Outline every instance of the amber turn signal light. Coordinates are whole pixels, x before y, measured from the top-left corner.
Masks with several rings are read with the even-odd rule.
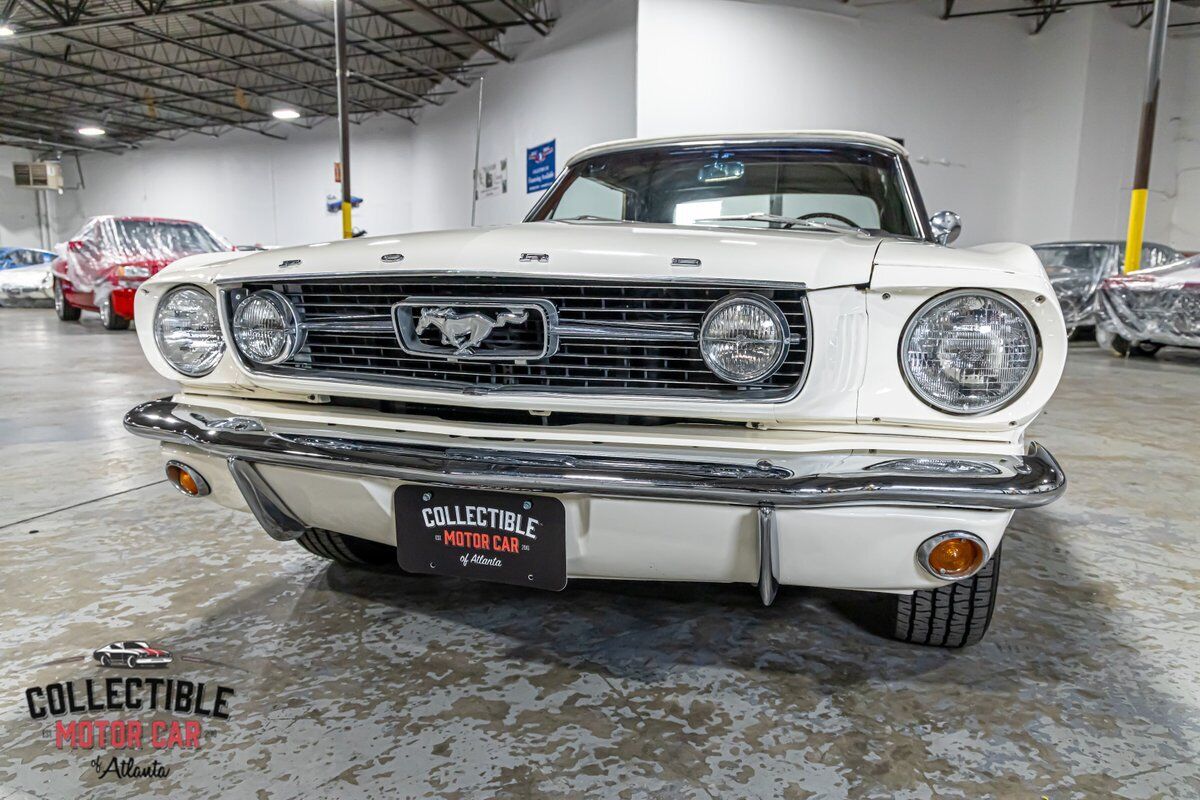
[[[181,492],[191,497],[203,496],[210,493],[210,489],[207,483],[201,475],[191,467],[176,461],[169,461],[166,465],[165,470],[168,481]]]
[[[950,580],[957,580],[969,577],[977,572],[986,562],[988,555],[986,544],[976,535],[963,531],[948,531],[929,538],[918,549],[918,559],[928,572],[939,578]]]

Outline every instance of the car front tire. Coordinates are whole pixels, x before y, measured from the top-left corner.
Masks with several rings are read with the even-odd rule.
[[[99,658],[99,662],[102,666],[107,667],[111,667],[111,658],[106,654],[102,654]]]
[[[971,578],[930,589],[917,591],[908,596],[895,596],[893,606],[894,638],[910,643],[951,648],[957,648],[976,644],[983,638],[990,624],[999,583],[1001,556],[1001,547],[997,548],[990,560]]]
[[[346,566],[363,567],[381,567],[398,568],[396,548],[376,542],[321,529],[309,529],[296,540],[301,547],[313,554]]]
[[[54,307],[58,318],[62,321],[78,321],[81,316],[81,309],[70,304],[66,297],[60,280],[54,279],[53,290]]]
[[[127,319],[116,314],[113,308],[111,297],[103,299],[100,308],[100,314],[103,327],[107,330],[112,331],[125,330],[129,328],[130,321]]]

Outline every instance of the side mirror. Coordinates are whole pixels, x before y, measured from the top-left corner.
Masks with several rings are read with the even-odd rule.
[[[953,243],[959,236],[961,232],[961,218],[957,213],[947,210],[943,210],[929,217],[935,240],[940,244],[945,245]]]

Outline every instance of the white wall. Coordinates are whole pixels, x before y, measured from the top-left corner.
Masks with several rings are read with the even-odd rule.
[[[15,188],[11,163],[16,162],[28,162],[34,160],[34,156],[26,148],[0,147],[0,246],[42,247],[36,208],[36,191]]]
[[[481,166],[508,158],[508,193],[479,199],[476,224],[497,224],[522,220],[540,194],[526,192],[525,149],[554,139],[557,148],[556,165],[559,169],[571,153],[593,143],[635,136],[635,48],[636,0],[575,0],[560,3],[561,16],[551,35],[524,48],[515,63],[495,66],[486,73],[480,153]],[[469,225],[478,92],[474,89],[454,96],[445,107],[424,115],[413,137],[413,229],[457,227]]]
[[[1158,170],[1152,170],[1152,196],[1169,204],[1170,212],[1167,232],[1164,237],[1177,247],[1191,251],[1200,251],[1200,39],[1192,39],[1184,56],[1184,62],[1180,71],[1191,78],[1184,81],[1175,113],[1168,118],[1165,126],[1172,139],[1175,157],[1173,167],[1168,173],[1167,179],[1161,183],[1157,180]]]
[[[68,193],[58,200],[58,236],[65,239],[89,216],[104,214],[136,214],[187,218],[203,222],[238,244],[290,244],[337,238],[341,229],[340,215],[325,210],[326,195],[339,193],[332,168],[339,155],[336,126],[329,121],[310,130],[281,125],[276,129],[288,131],[289,139],[284,143],[247,131],[232,132],[213,139],[192,135],[177,143],[154,143],[121,156],[94,154],[82,159],[86,190]],[[407,189],[411,124],[387,117],[351,127],[353,192],[365,202],[355,213],[355,225],[382,233],[408,224],[410,194]]]

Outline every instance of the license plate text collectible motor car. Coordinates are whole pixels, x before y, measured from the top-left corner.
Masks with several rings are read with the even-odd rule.
[[[747,583],[770,605],[781,586],[800,585],[888,593],[898,639],[957,647],[979,641],[989,624],[999,582],[1002,539],[1014,511],[1050,503],[1065,490],[1065,476],[1049,451],[1024,436],[1057,387],[1067,351],[1063,316],[1045,271],[1031,248],[1013,243],[951,249],[959,221],[949,211],[928,216],[902,146],[882,137],[841,131],[623,141],[578,152],[521,225],[370,238],[256,253],[215,253],[187,258],[138,286],[135,313],[141,345],[156,371],[183,384],[179,395],[138,405],[125,418],[129,431],[161,441],[168,477],[181,492],[252,512],[269,535],[347,565],[398,561],[402,569],[556,590],[580,578]]]

